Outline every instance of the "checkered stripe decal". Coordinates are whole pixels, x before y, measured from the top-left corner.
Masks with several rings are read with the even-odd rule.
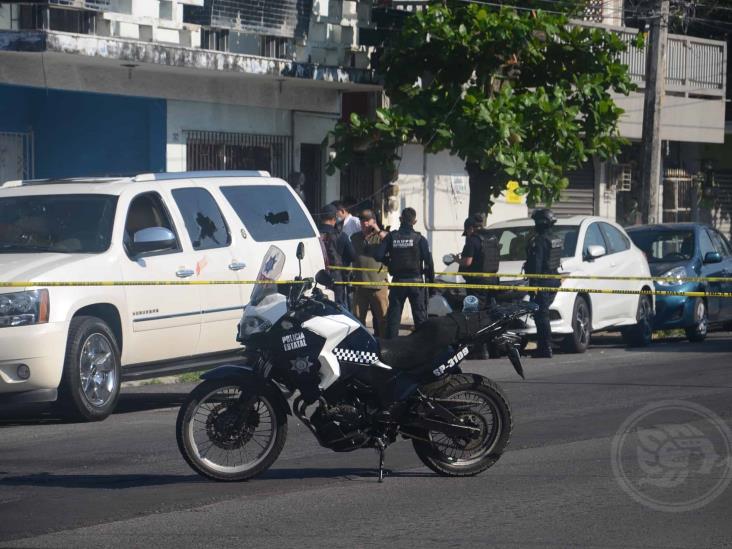
[[[360,364],[372,364],[378,361],[379,357],[376,353],[339,348],[333,348],[333,353],[339,361],[342,361]]]

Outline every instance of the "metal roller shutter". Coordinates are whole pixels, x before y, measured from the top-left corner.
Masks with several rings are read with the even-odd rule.
[[[560,200],[552,204],[551,208],[558,217],[567,217],[577,215],[595,215],[595,179],[594,162],[591,160],[581,168],[567,173],[566,175],[570,182],[568,188],[563,191]]]
[[[566,173],[570,183],[568,188],[563,191],[560,201],[553,205],[553,209],[557,216],[590,215],[595,215],[595,178],[594,163],[590,160],[581,169]]]

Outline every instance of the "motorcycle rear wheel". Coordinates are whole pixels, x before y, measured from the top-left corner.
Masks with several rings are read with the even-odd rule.
[[[271,395],[254,393],[230,380],[221,379],[204,381],[190,393],[179,410],[176,425],[176,438],[180,452],[192,469],[203,476],[219,481],[244,481],[263,473],[274,463],[284,446],[287,434],[286,414],[276,404]]]
[[[512,419],[509,403],[499,386],[491,380],[478,375],[452,375],[430,387],[428,394],[435,397],[474,401],[475,405],[471,406],[471,410],[460,414],[468,424],[473,424],[482,430],[477,440],[461,440],[452,438],[440,432],[431,431],[423,433],[426,440],[413,439],[413,444],[415,451],[422,462],[433,471],[443,476],[461,477],[477,475],[495,464],[501,456],[509,442],[512,429]]]

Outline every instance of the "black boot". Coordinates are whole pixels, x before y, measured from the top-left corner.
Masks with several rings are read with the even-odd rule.
[[[551,348],[547,348],[541,349],[537,348],[531,355],[532,358],[553,358],[553,353]]]

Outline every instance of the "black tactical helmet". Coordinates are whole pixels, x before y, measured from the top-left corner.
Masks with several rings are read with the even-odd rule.
[[[541,225],[549,227],[555,224],[557,220],[555,215],[551,209],[545,208],[540,208],[533,211],[532,216],[531,216],[534,221],[536,225]]]

